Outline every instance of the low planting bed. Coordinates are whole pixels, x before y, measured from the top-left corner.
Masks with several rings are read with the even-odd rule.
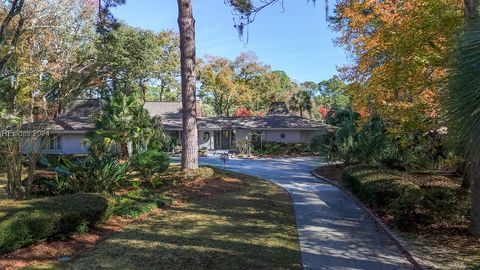
[[[368,205],[375,209],[375,211],[401,229],[411,229],[426,228],[430,226],[437,228],[466,229],[468,222],[470,205],[468,192],[461,189],[459,182],[447,177],[437,175],[419,174],[413,174],[385,169],[380,169],[374,166],[354,166],[345,169],[342,176],[343,184]]]
[[[122,192],[118,195],[110,196],[82,192],[74,194],[22,201],[5,200],[0,203],[0,254],[31,244],[48,239],[64,239],[75,233],[86,233],[93,227],[104,222],[113,215],[124,218],[134,219],[162,206],[171,204],[172,198],[149,189],[135,189]]]
[[[77,194],[43,198],[26,201],[17,201],[5,200],[0,203],[0,254],[20,247],[53,237],[60,238],[76,232],[86,232],[89,228],[106,220],[112,213],[112,204],[108,198],[98,194],[77,193]]]
[[[253,152],[254,155],[265,156],[300,156],[311,155],[312,153],[308,144],[300,143],[291,143],[269,142],[264,142],[260,148],[260,145],[256,146]]]
[[[415,174],[379,168],[374,166],[355,166],[344,169],[340,183],[349,189],[368,206],[372,208],[387,224],[391,225],[393,230],[418,261],[428,269],[480,269],[480,240],[468,235],[470,201],[468,192],[460,188],[462,179],[429,174]],[[316,170],[317,173],[325,172],[326,168]]]

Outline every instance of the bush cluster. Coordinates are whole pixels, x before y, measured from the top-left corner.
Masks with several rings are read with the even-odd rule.
[[[0,205],[0,254],[20,247],[53,237],[64,237],[70,234],[78,232],[85,232],[94,225],[104,222],[112,213],[113,209],[113,204],[112,200],[98,194],[77,193],[75,194],[53,197],[49,197],[27,201],[11,203],[7,201]]]
[[[128,192],[119,196],[115,197],[114,215],[132,218],[136,218],[144,214],[149,212],[154,209],[164,206],[169,205],[173,202],[172,198],[164,195],[160,193],[155,192],[150,189],[136,189]]]
[[[283,155],[300,154],[310,152],[310,148],[308,144],[298,143],[290,143],[270,142],[266,142],[264,143],[263,143],[262,147],[256,146],[254,152],[254,153],[260,155]]]
[[[132,157],[131,163],[134,170],[138,171],[144,180],[151,184],[155,187],[161,184],[155,179],[159,174],[165,172],[168,168],[170,164],[170,159],[167,153],[154,149],[149,150],[137,154]]]
[[[334,129],[317,135],[311,140],[310,147],[315,152],[319,152],[329,160],[343,162],[347,165],[366,164],[374,164],[388,167],[392,169],[405,170],[430,169],[452,170],[462,161],[455,148],[447,143],[446,136],[437,130],[427,132],[421,131],[405,134],[398,134],[388,131],[396,123],[386,122],[377,115],[362,119],[358,113],[350,110],[336,110],[330,112],[327,122],[337,127]]]
[[[469,210],[469,198],[467,192],[462,190],[448,178],[440,176],[427,176],[410,174],[396,171],[380,169],[374,166],[358,165],[345,169],[342,176],[342,180],[346,187],[353,191],[360,199],[372,207],[378,212],[392,216],[396,226],[403,229],[414,228],[420,225],[429,225],[442,223],[449,226],[459,224],[463,224],[468,220]]]

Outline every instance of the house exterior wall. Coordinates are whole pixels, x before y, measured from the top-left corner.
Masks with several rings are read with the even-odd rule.
[[[265,130],[264,133],[264,141],[267,142],[272,142],[293,143],[310,143],[311,138],[313,135],[314,131],[304,130]]]
[[[294,143],[299,143],[301,142],[301,138],[300,131],[296,131],[296,130],[292,131],[284,130],[268,130],[264,131],[264,141],[267,142],[273,142]]]
[[[240,130],[236,130],[236,139],[239,141],[244,140],[242,141],[246,140],[250,140],[250,130],[242,129],[238,129]]]
[[[88,152],[88,147],[84,146],[82,142],[85,136],[84,134],[61,134],[61,153],[69,155],[70,154],[87,154]]]
[[[263,130],[263,141],[266,142],[300,143],[310,143],[311,138],[316,134],[316,131],[304,130]],[[83,145],[85,134],[70,134],[59,134],[61,143],[61,149],[57,151],[42,151],[47,154],[61,154],[65,155],[80,154],[88,154],[88,147]],[[209,131],[199,131],[199,148],[206,148],[210,150],[215,150],[215,141],[214,130]],[[251,133],[252,131],[245,129],[236,130],[236,141],[246,140],[250,140]],[[209,132],[209,139],[205,141],[205,133]]]

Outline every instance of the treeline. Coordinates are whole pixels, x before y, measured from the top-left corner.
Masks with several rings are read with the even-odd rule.
[[[98,32],[98,9],[92,1],[75,0],[71,1],[62,0],[56,1],[28,1],[22,10],[23,29],[15,48],[16,52],[1,73],[0,103],[4,109],[17,115],[34,115],[40,111],[52,117],[59,116],[72,99],[106,97],[117,91],[128,93],[136,92],[141,93],[144,99],[153,98],[160,100],[173,100],[177,98],[179,65],[179,37],[175,31],[164,31],[158,34],[153,32],[119,24],[107,32]],[[7,4],[2,11],[7,12]]]

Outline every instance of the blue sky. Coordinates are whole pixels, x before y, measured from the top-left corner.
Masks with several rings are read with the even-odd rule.
[[[330,78],[337,73],[336,67],[347,63],[347,59],[343,49],[334,46],[332,40],[336,36],[327,26],[323,1],[319,1],[314,8],[311,0],[309,5],[306,0],[285,0],[283,12],[280,5],[271,7],[261,12],[255,21],[249,28],[249,41],[246,45],[239,40],[238,33],[233,25],[231,9],[225,5],[223,0],[193,0],[196,23],[197,54],[200,58],[206,54],[217,55],[233,59],[243,51],[254,51],[263,63],[271,66],[273,70],[283,70],[293,79],[299,82],[310,80],[317,82]],[[127,4],[114,10],[115,16],[130,25],[157,31],[168,29],[178,30],[177,19],[177,0],[127,0]],[[332,2],[330,8],[334,7]]]

